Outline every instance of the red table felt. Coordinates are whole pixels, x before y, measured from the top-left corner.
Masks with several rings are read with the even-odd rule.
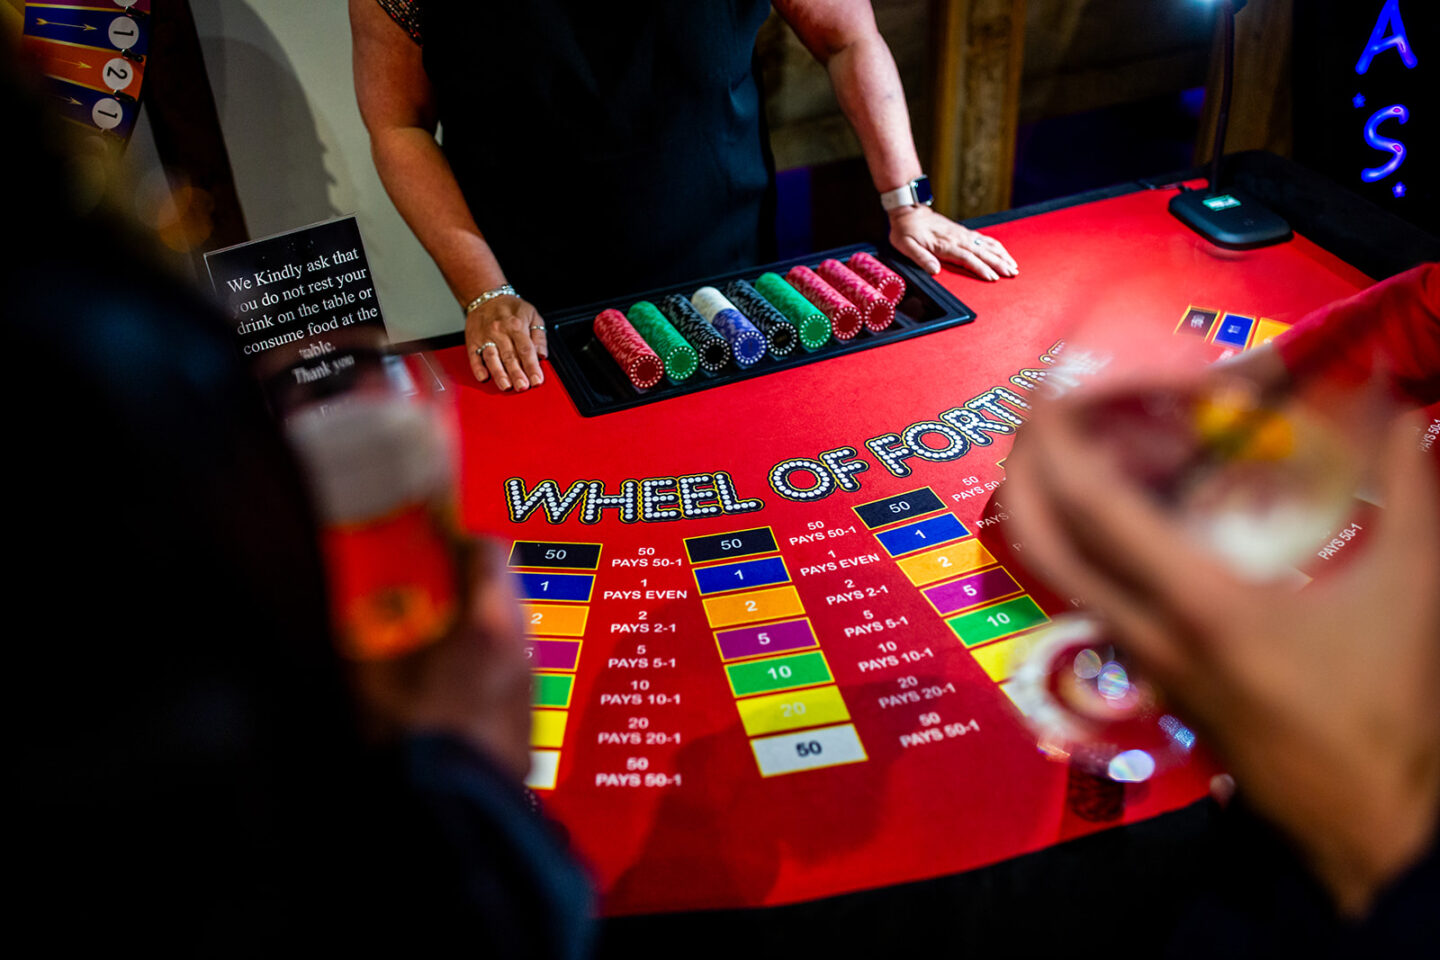
[[[957,408],[999,386],[1024,395],[1012,376],[1047,366],[1042,357],[1078,323],[1181,343],[1173,330],[1192,305],[1285,324],[1369,284],[1367,277],[1303,238],[1249,253],[1221,251],[1184,228],[1164,210],[1171,192],[1148,190],[986,228],[1020,263],[1020,277],[989,284],[948,269],[940,281],[978,313],[974,324],[596,418],[581,418],[556,377],[520,396],[498,396],[492,386],[474,384],[461,349],[435,354],[453,381],[462,434],[462,518],[467,528],[511,541],[601,544],[600,558],[583,616],[582,643],[566,702],[555,789],[541,791],[547,810],[568,827],[577,850],[595,872],[607,914],[780,904],[976,868],[1121,822],[1135,822],[1202,797],[1213,768],[1204,759],[1126,789],[1119,819],[1086,819],[1082,805],[1066,804],[1067,767],[1040,756],[1009,700],[852,507],[927,486],[973,536],[1013,437],[997,431],[950,463],[908,459],[909,476],[895,476],[865,444]],[[867,759],[842,765],[762,777],[738,704],[683,538],[760,528],[772,530],[789,584],[802,606]],[[598,481],[607,495],[621,492],[625,481],[724,473],[738,499],[762,499],[763,510],[695,519],[624,522],[614,508],[587,525],[578,507],[553,523],[541,511],[511,523],[507,479],[527,493],[548,479],[562,495],[577,481]],[[859,488],[800,503],[777,494],[768,479],[775,465],[849,447],[869,468],[850,476]]]

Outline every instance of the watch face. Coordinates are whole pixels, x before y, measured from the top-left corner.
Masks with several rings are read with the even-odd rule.
[[[922,177],[912,182],[912,186],[915,194],[915,199],[918,204],[931,205],[933,202],[933,195],[928,177]]]

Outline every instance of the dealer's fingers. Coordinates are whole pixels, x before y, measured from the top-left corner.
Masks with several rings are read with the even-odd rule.
[[[946,243],[971,254],[1000,276],[1011,277],[1018,275],[1018,267],[1003,246],[989,237],[962,228],[946,234],[944,238]]]
[[[523,392],[529,388],[530,382],[522,366],[521,358],[516,348],[516,340],[524,348],[528,348],[533,358],[533,346],[530,342],[528,337],[517,337],[513,340],[508,338],[499,342],[499,357],[500,361],[513,389],[517,392]]]
[[[528,381],[528,385],[537,386],[543,382],[543,375],[540,365],[540,359],[534,337],[533,321],[527,321],[522,315],[521,322],[533,324],[530,328],[517,331],[512,334],[512,341],[516,348],[518,362]]]
[[[1002,243],[990,236],[971,231],[967,239],[979,252],[981,257],[998,269],[1002,267],[1009,269],[1011,275],[1018,274],[1018,264]]]
[[[504,392],[511,389],[513,384],[512,379],[501,356],[499,342],[495,341],[485,346],[482,357],[497,387]]]
[[[999,273],[981,259],[978,249],[956,238],[943,237],[938,240],[938,253],[947,261],[963,267],[982,279],[993,282],[999,280]]]
[[[492,377],[483,357],[484,345],[488,339],[484,332],[484,327],[476,313],[471,313],[466,315],[465,326],[465,340],[470,369],[477,382],[484,383]]]
[[[934,255],[914,238],[906,233],[893,240],[898,251],[909,258],[929,274],[933,276],[938,274],[941,269],[941,263]]]
[[[538,314],[533,317],[530,326],[530,333],[531,339],[539,356],[543,360],[548,359],[548,341],[546,325],[542,318]]]
[[[491,375],[487,367],[478,343],[468,338],[467,342],[470,368],[477,382],[483,383],[488,381]]]

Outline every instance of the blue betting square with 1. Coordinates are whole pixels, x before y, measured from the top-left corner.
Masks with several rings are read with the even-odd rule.
[[[700,594],[706,594],[730,590],[784,583],[790,580],[783,562],[778,556],[701,568],[694,570]]]
[[[953,515],[947,513],[911,524],[878,533],[877,538],[891,556],[899,556],[948,542],[966,536],[969,530]]]
[[[1214,338],[1215,342],[1242,348],[1246,344],[1251,329],[1255,322],[1254,318],[1232,315],[1227,315],[1223,320]]]
[[[522,573],[518,575],[520,587],[518,591],[522,600],[589,601],[595,576],[589,575],[547,573]]]

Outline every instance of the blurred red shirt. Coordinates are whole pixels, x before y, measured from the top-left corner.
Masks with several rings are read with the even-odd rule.
[[[1358,386],[1378,375],[1387,378],[1401,393],[1422,406],[1440,401],[1440,265],[1428,263],[1389,278],[1353,296],[1313,311],[1274,341],[1289,372],[1298,381],[1321,375],[1329,380]]]

